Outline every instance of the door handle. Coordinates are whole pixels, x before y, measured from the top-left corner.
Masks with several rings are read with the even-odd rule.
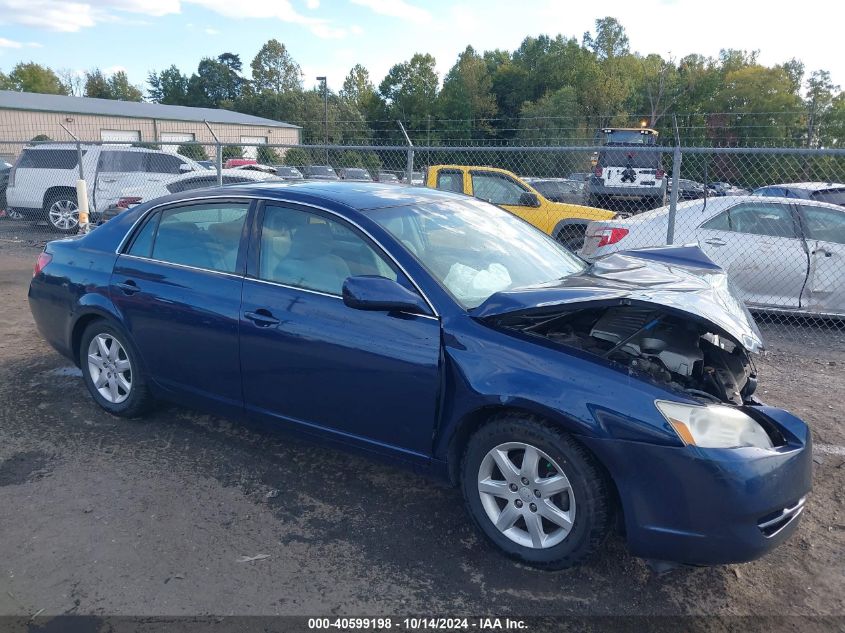
[[[244,317],[254,323],[258,327],[268,327],[272,325],[278,325],[281,321],[276,318],[267,310],[262,308],[255,311],[248,311],[244,313]]]
[[[718,238],[710,238],[705,240],[704,240],[706,244],[709,244],[715,246],[722,246],[726,245],[726,242]]]
[[[116,179],[110,179],[102,178],[101,177],[100,182],[111,183],[117,182],[116,181]]]
[[[130,280],[126,280],[125,282],[119,283],[115,285],[122,290],[125,295],[131,295],[136,293],[140,291],[140,289],[134,281]]]

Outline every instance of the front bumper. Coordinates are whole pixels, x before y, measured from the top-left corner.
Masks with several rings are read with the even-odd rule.
[[[584,438],[584,442],[608,468],[620,495],[629,550],[633,555],[645,558],[697,565],[715,565],[750,561],[765,554],[787,539],[797,528],[805,499],[812,485],[812,442],[808,427],[799,419],[785,411],[763,406],[748,408],[772,421],[786,438],[786,444],[773,451],[750,448],[734,449],[703,449],[695,447],[667,447],[623,440]]]

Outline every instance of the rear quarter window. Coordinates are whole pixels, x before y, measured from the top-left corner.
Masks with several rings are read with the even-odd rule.
[[[64,169],[63,170],[76,168],[78,165],[78,153],[76,149],[27,149],[22,152],[16,168]],[[83,156],[87,153],[83,150]]]

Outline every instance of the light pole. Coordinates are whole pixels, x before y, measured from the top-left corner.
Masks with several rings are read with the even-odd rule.
[[[326,159],[326,165],[329,165],[328,144],[328,103],[327,80],[326,76],[319,76],[315,79],[322,82],[323,86],[324,106],[324,140]]]

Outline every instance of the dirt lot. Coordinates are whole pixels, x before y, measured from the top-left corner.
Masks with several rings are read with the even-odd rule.
[[[842,334],[814,342],[782,330],[768,337],[771,349],[759,362],[762,398],[801,414],[812,425],[816,442],[815,487],[797,535],[763,560],[740,566],[675,570],[659,577],[626,553],[622,541],[613,538],[599,556],[577,569],[554,573],[537,572],[500,557],[477,537],[464,514],[458,492],[392,467],[174,407],[160,409],[150,420],[135,422],[112,418],[96,407],[83,387],[79,372],[38,338],[27,306],[26,291],[36,248],[0,241],[0,516],[0,615],[108,614],[151,615],[210,614],[331,614],[660,615],[845,615],[845,437],[842,398],[845,393],[845,346]]]

